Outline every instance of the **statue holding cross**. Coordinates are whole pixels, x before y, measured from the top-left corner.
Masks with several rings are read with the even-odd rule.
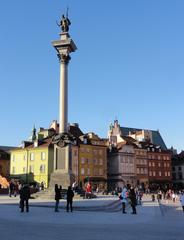
[[[68,32],[69,31],[69,27],[71,24],[70,20],[69,20],[68,16],[65,17],[63,13],[62,18],[60,22],[60,24],[58,24],[59,28],[60,26],[63,32]]]

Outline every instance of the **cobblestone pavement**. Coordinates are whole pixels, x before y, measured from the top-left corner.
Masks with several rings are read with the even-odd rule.
[[[75,211],[72,213],[68,213],[62,208],[59,213],[55,213],[52,207],[39,207],[43,205],[40,201],[40,206],[34,207],[30,207],[30,213],[20,213],[18,206],[14,202],[17,200],[4,200],[2,204],[2,199],[0,196],[0,233],[1,239],[34,240],[42,239],[47,240],[67,239],[92,240],[97,239],[116,240],[137,240],[141,239],[150,240],[180,240],[184,239],[183,231],[184,225],[184,215],[178,202],[174,203],[171,202],[167,204],[163,201],[160,205],[156,202],[152,203],[149,197],[144,197],[143,205],[137,207],[138,215],[132,215],[130,207],[127,210],[127,214],[122,214],[120,210],[110,212],[106,210],[102,211]],[[85,206],[85,201],[78,201],[78,207],[94,207],[98,206],[98,202],[89,199]],[[117,199],[112,199],[113,201],[109,202],[104,198],[99,203],[100,207],[109,205],[112,206]]]

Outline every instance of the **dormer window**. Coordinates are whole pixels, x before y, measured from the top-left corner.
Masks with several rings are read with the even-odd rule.
[[[34,146],[35,148],[38,147],[38,141],[34,141]]]

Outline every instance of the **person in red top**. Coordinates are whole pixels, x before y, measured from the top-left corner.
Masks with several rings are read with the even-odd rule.
[[[92,184],[88,183],[86,189],[86,190],[87,193],[91,193],[92,192],[91,185]]]

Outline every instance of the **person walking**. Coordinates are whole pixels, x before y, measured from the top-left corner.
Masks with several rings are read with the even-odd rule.
[[[18,183],[16,181],[14,184],[14,197],[18,196],[17,195],[19,190],[18,189]]]
[[[55,212],[59,212],[58,208],[59,206],[59,202],[61,198],[61,191],[58,187],[58,184],[55,184],[55,202],[56,200],[55,205]]]
[[[26,205],[26,212],[29,212],[29,203],[30,193],[30,189],[28,185],[24,185],[20,190],[20,204],[21,212],[24,212],[24,205]]]
[[[126,187],[124,187],[120,195],[120,199],[122,203],[122,213],[124,214],[128,213],[124,210],[126,209],[127,197],[128,193]]]
[[[74,193],[71,187],[72,186],[69,186],[67,192],[67,205],[66,208],[68,213],[69,211],[69,204],[70,206],[71,213],[73,211],[73,207],[72,204],[73,206],[73,201]]]
[[[184,213],[184,192],[182,192],[180,196],[180,200],[183,211]]]
[[[132,213],[133,214],[137,214],[136,209],[137,202],[136,198],[136,194],[134,189],[132,186],[129,193],[129,197],[131,201]]]
[[[9,197],[11,197],[13,195],[14,191],[14,183],[11,181],[10,180],[9,187]]]

